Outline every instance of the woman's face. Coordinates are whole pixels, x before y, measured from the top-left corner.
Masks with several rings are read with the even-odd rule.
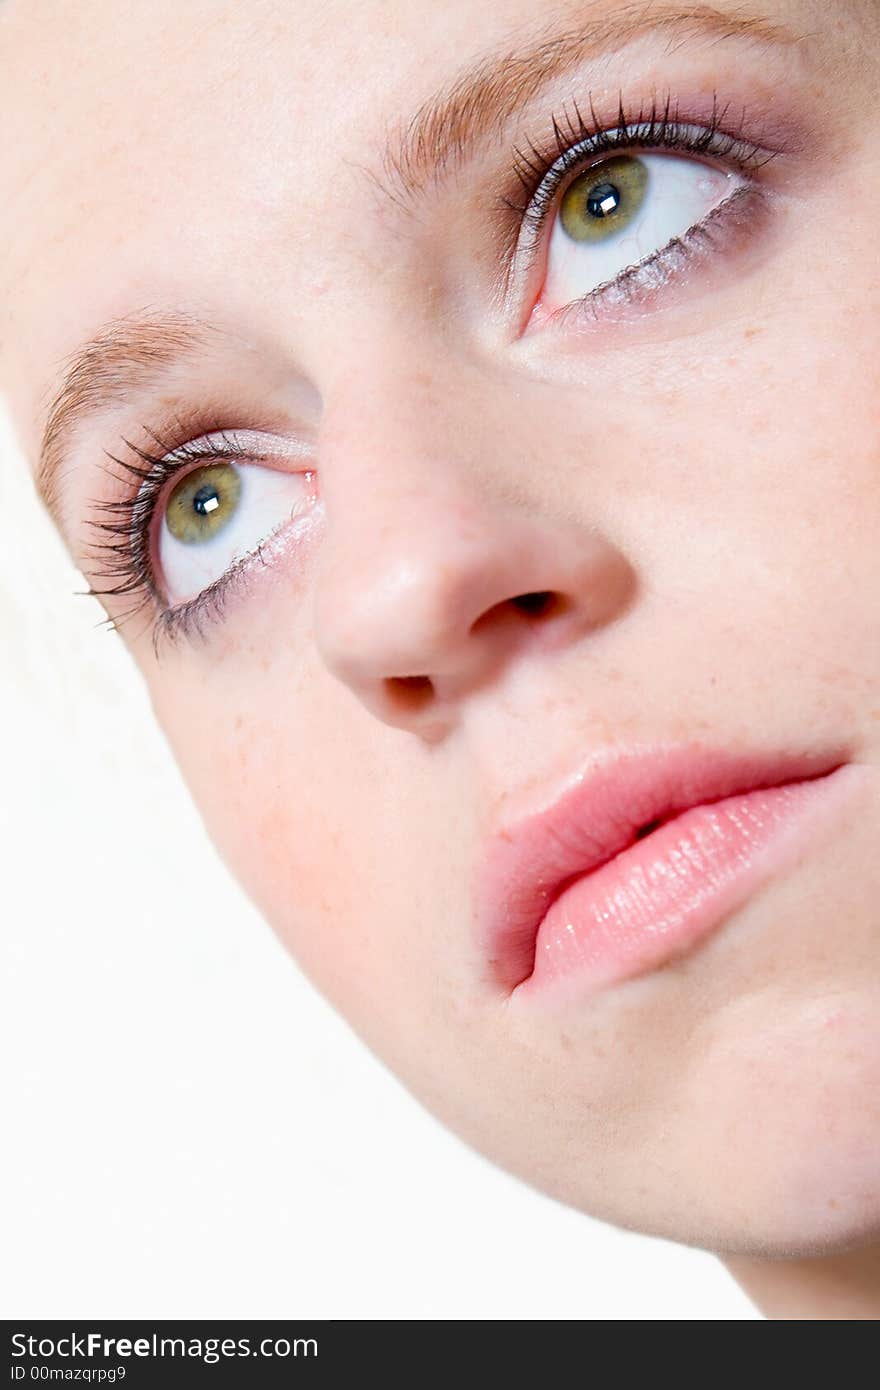
[[[763,0],[763,6],[593,3],[329,3],[6,3],[0,10],[2,228],[0,377],[21,437],[72,553],[143,671],[158,716],[217,846],[312,979],[414,1093],[478,1149],[548,1192],[604,1220],[727,1252],[782,1253],[840,1248],[880,1231],[880,950],[880,278],[880,25],[874,1]],[[786,855],[773,828],[765,868],[686,912],[687,924],[638,920],[634,964],[594,970],[582,919],[555,948],[561,975],[519,988],[539,950],[532,928],[512,946],[486,935],[486,862],[525,882],[541,873],[506,832],[584,771],[655,749],[849,768],[809,804],[773,802],[794,838]]]

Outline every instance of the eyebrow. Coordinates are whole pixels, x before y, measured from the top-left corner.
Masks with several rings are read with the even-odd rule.
[[[387,129],[381,162],[382,175],[365,169],[384,195],[405,207],[426,194],[466,160],[478,144],[555,79],[592,57],[621,47],[649,31],[667,30],[685,42],[690,38],[751,38],[765,43],[792,44],[804,39],[759,15],[745,13],[742,6],[728,13],[709,5],[658,4],[656,0],[640,0],[560,31],[555,20],[512,49],[482,57],[422,105],[408,123]],[[37,491],[61,531],[61,495],[65,462],[74,433],[89,419],[106,413],[136,391],[143,391],[169,371],[198,356],[225,335],[219,327],[189,313],[148,307],[107,322],[95,336],[62,359],[60,383],[49,401],[35,475]]]
[[[394,126],[387,137],[382,166],[384,177],[376,175],[373,180],[386,196],[405,205],[421,197],[449,172],[465,163],[477,144],[551,83],[589,58],[618,49],[646,33],[668,30],[684,43],[691,39],[751,38],[764,44],[789,45],[802,44],[809,35],[796,33],[760,15],[746,13],[744,5],[729,13],[708,4],[658,4],[656,0],[640,0],[560,31],[552,21],[522,46],[482,58],[422,105],[407,124]]]
[[[105,413],[136,391],[143,391],[173,368],[196,358],[230,337],[217,325],[185,311],[147,307],[106,322],[96,334],[61,361],[61,383],[49,402],[35,476],[37,493],[62,532],[61,495],[64,467],[73,434],[86,420]]]

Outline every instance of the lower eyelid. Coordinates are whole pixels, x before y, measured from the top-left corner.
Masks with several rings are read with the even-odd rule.
[[[158,614],[153,634],[154,650],[158,658],[164,644],[202,640],[210,637],[215,622],[223,617],[225,608],[238,599],[247,604],[252,586],[264,571],[269,579],[273,570],[290,554],[301,551],[303,545],[307,544],[315,523],[315,511],[310,511],[284,520],[253,549],[237,559],[229,569],[199,594],[177,605],[163,607]]]
[[[622,272],[620,276],[560,309],[541,315],[537,305],[529,324],[537,319],[537,328],[527,327],[524,335],[527,339],[537,333],[571,329],[589,332],[591,327],[598,331],[605,324],[640,317],[656,298],[659,307],[669,301],[670,308],[675,301],[674,287],[676,282],[696,295],[697,287],[691,283],[691,273],[715,269],[721,274],[730,269],[730,262],[739,250],[762,235],[775,201],[774,195],[764,186],[750,182],[742,185],[698,223],[644,261]]]
[[[172,643],[181,639],[204,638],[213,620],[220,617],[228,600],[233,597],[236,589],[246,578],[248,572],[260,557],[260,546],[255,551],[239,559],[229,570],[206,589],[191,599],[177,605],[163,608],[158,614],[153,633],[154,651],[158,657],[162,641]]]

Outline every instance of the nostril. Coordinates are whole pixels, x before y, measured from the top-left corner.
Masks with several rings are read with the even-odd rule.
[[[540,591],[521,595],[511,600],[512,604],[522,611],[534,616],[542,614],[554,603],[553,595],[548,591]]]
[[[430,678],[423,676],[389,677],[385,683],[389,694],[401,708],[405,706],[411,710],[416,710],[429,701],[433,692],[433,685]]]

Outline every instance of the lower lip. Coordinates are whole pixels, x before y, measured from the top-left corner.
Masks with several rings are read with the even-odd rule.
[[[572,986],[581,994],[654,970],[700,943],[769,878],[792,863],[803,850],[805,836],[814,835],[848,787],[848,765],[820,778],[760,789],[689,809],[567,887],[549,908],[538,928],[533,973],[513,990],[520,998],[554,996]]]

